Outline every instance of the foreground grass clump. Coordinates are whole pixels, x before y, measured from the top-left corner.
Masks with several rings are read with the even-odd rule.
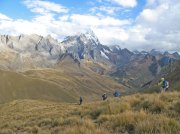
[[[0,133],[7,134],[11,134],[16,133],[21,134],[25,133],[36,134],[78,134],[141,134],[180,134],[180,92],[168,92],[170,93],[156,94],[137,94],[129,96],[125,96],[120,98],[113,98],[103,102],[99,101],[98,102],[86,103],[82,105],[63,103],[50,102],[46,101],[24,100],[13,101],[13,102],[0,105]]]

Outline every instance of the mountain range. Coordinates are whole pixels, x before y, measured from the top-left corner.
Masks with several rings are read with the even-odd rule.
[[[3,75],[1,77],[3,82],[3,77],[6,76],[5,84],[3,88],[4,92],[13,84],[9,80],[12,75],[18,76],[20,79],[19,85],[21,85],[23,80],[32,79],[29,81],[36,81],[32,87],[33,91],[32,95],[33,97],[35,88],[43,95],[39,98],[47,98],[48,94],[55,96],[55,100],[58,98],[64,98],[61,96],[56,96],[56,94],[68,94],[72,101],[80,94],[86,95],[91,94],[96,98],[98,94],[102,94],[104,92],[112,92],[117,89],[123,90],[133,90],[146,87],[147,84],[152,82],[158,76],[163,68],[179,60],[180,60],[180,55],[176,52],[172,53],[166,52],[161,52],[154,49],[148,52],[144,51],[131,51],[126,48],[121,49],[119,45],[107,46],[100,43],[100,42],[92,30],[88,32],[66,37],[62,42],[60,42],[49,35],[45,37],[38,35],[22,35],[18,36],[0,35],[0,68]],[[46,89],[48,87],[53,87],[53,93],[48,92],[43,94],[42,88]],[[8,98],[18,97],[18,93],[14,91],[10,89],[11,97]],[[38,82],[42,83],[40,88],[38,86]],[[24,88],[24,90],[30,92],[28,88]],[[67,92],[73,92],[71,95]],[[12,91],[15,92],[13,96]],[[16,80],[12,80],[13,83]],[[21,86],[17,88],[22,88]]]

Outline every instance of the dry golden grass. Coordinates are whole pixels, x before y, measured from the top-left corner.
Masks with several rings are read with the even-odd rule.
[[[18,99],[43,99],[64,102],[77,102],[80,96],[86,97],[86,100],[92,101],[101,99],[100,95],[104,93],[109,91],[114,92],[114,89],[118,89],[122,90],[123,88],[120,84],[116,83],[112,78],[105,76],[100,75],[93,72],[87,69],[79,69],[79,71],[75,70],[74,71],[59,69],[37,69],[35,70],[31,70],[21,73],[23,72],[20,73],[9,71],[0,70],[0,103],[2,103],[12,101]]]
[[[167,92],[169,93],[157,94],[137,94],[128,96],[124,96],[120,98],[110,98],[106,101],[102,102],[100,101],[88,103],[84,103],[83,105],[80,105],[72,103],[60,103],[47,101],[29,100],[19,100],[8,103],[2,104],[0,106],[0,133],[7,134],[11,134],[15,133],[22,134],[26,133],[37,134],[93,134],[180,134],[180,92]]]

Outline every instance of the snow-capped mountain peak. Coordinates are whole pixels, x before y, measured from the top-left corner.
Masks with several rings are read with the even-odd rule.
[[[91,30],[89,31],[88,31],[83,35],[85,35],[87,39],[92,40],[93,40],[97,43],[95,44],[99,44],[99,41],[97,37],[93,31]]]
[[[100,43],[97,37],[94,33],[93,31],[86,31],[88,32],[84,33],[77,34],[73,36],[69,36],[65,38],[63,42],[61,42],[61,45],[66,49],[70,47],[76,46],[80,46],[93,47],[100,45]]]

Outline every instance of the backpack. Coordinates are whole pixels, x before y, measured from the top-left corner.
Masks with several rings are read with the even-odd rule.
[[[164,88],[167,88],[168,87],[168,83],[165,79],[162,84],[163,89]]]
[[[84,98],[80,97],[80,101],[83,101],[83,99]]]
[[[114,94],[114,97],[119,97],[119,92],[117,90]]]
[[[107,99],[107,95],[105,94],[102,95],[103,100],[106,100]]]

